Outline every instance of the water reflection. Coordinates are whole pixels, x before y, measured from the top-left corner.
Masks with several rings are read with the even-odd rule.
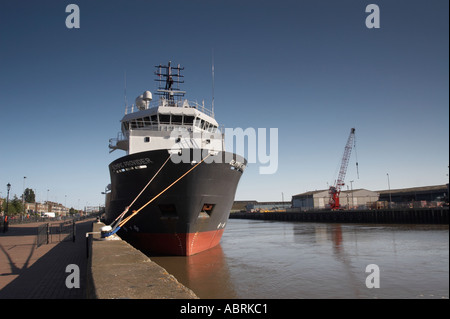
[[[193,290],[201,298],[272,298],[448,298],[449,276],[449,248],[448,225],[367,225],[234,220],[230,220],[220,245],[212,249],[190,257],[150,257],[178,279],[182,283]],[[366,276],[365,269],[368,264],[376,264],[380,267],[381,284],[379,289],[368,289],[365,285]]]
[[[230,273],[222,247],[219,245],[209,250],[189,257],[179,256],[172,256],[152,257],[150,258],[176,277],[178,281],[192,290],[202,299],[214,299],[227,298],[231,299],[238,298],[233,288],[233,284],[230,278]]]

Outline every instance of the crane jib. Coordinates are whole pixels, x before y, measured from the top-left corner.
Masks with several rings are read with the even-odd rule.
[[[344,182],[347,169],[350,159],[351,152],[353,147],[355,143],[355,128],[352,128],[346,144],[345,146],[338,177],[334,186],[331,186],[329,190],[330,198],[330,209],[340,209],[339,200],[339,196],[341,189],[345,184]],[[356,163],[357,167],[358,167],[358,162]],[[358,174],[359,176],[359,171]]]

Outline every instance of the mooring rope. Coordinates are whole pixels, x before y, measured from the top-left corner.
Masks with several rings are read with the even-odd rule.
[[[143,209],[169,189],[183,178],[193,170],[207,159],[212,153],[210,153],[205,157],[198,163],[187,171],[181,176],[172,183],[157,195],[137,210],[134,210],[132,214],[123,220],[119,222],[117,227],[110,232],[106,234],[104,234],[104,237],[107,237],[113,234],[114,234],[122,227],[133,217],[137,214]]]
[[[168,157],[163,164],[153,176],[141,191],[134,199],[131,203],[130,205],[126,206],[123,212],[111,223],[111,227],[114,232],[115,227],[120,223],[125,215],[129,210],[131,207],[142,194],[152,182],[166,164],[172,155],[170,153]]]

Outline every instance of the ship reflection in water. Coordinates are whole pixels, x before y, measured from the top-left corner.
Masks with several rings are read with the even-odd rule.
[[[212,299],[227,298],[231,299],[256,298],[449,298],[449,240],[448,225],[399,225],[339,224],[236,220],[230,219],[220,245],[210,250],[188,257],[150,257],[178,279],[182,283],[191,289],[201,298]],[[366,266],[370,264],[377,264],[380,270],[380,288],[366,288]]]
[[[177,256],[151,257],[152,260],[167,270],[171,274],[175,276],[179,282],[193,290],[200,298],[205,299],[238,298],[235,292],[226,260],[221,244],[209,250],[189,257]]]

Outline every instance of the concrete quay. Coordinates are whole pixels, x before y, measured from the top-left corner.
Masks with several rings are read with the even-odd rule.
[[[192,291],[181,284],[163,268],[153,262],[145,255],[118,237],[114,240],[109,240],[101,239],[99,233],[103,223],[94,223],[92,231],[94,233],[89,241],[88,281],[87,298],[110,299],[199,299]]]

